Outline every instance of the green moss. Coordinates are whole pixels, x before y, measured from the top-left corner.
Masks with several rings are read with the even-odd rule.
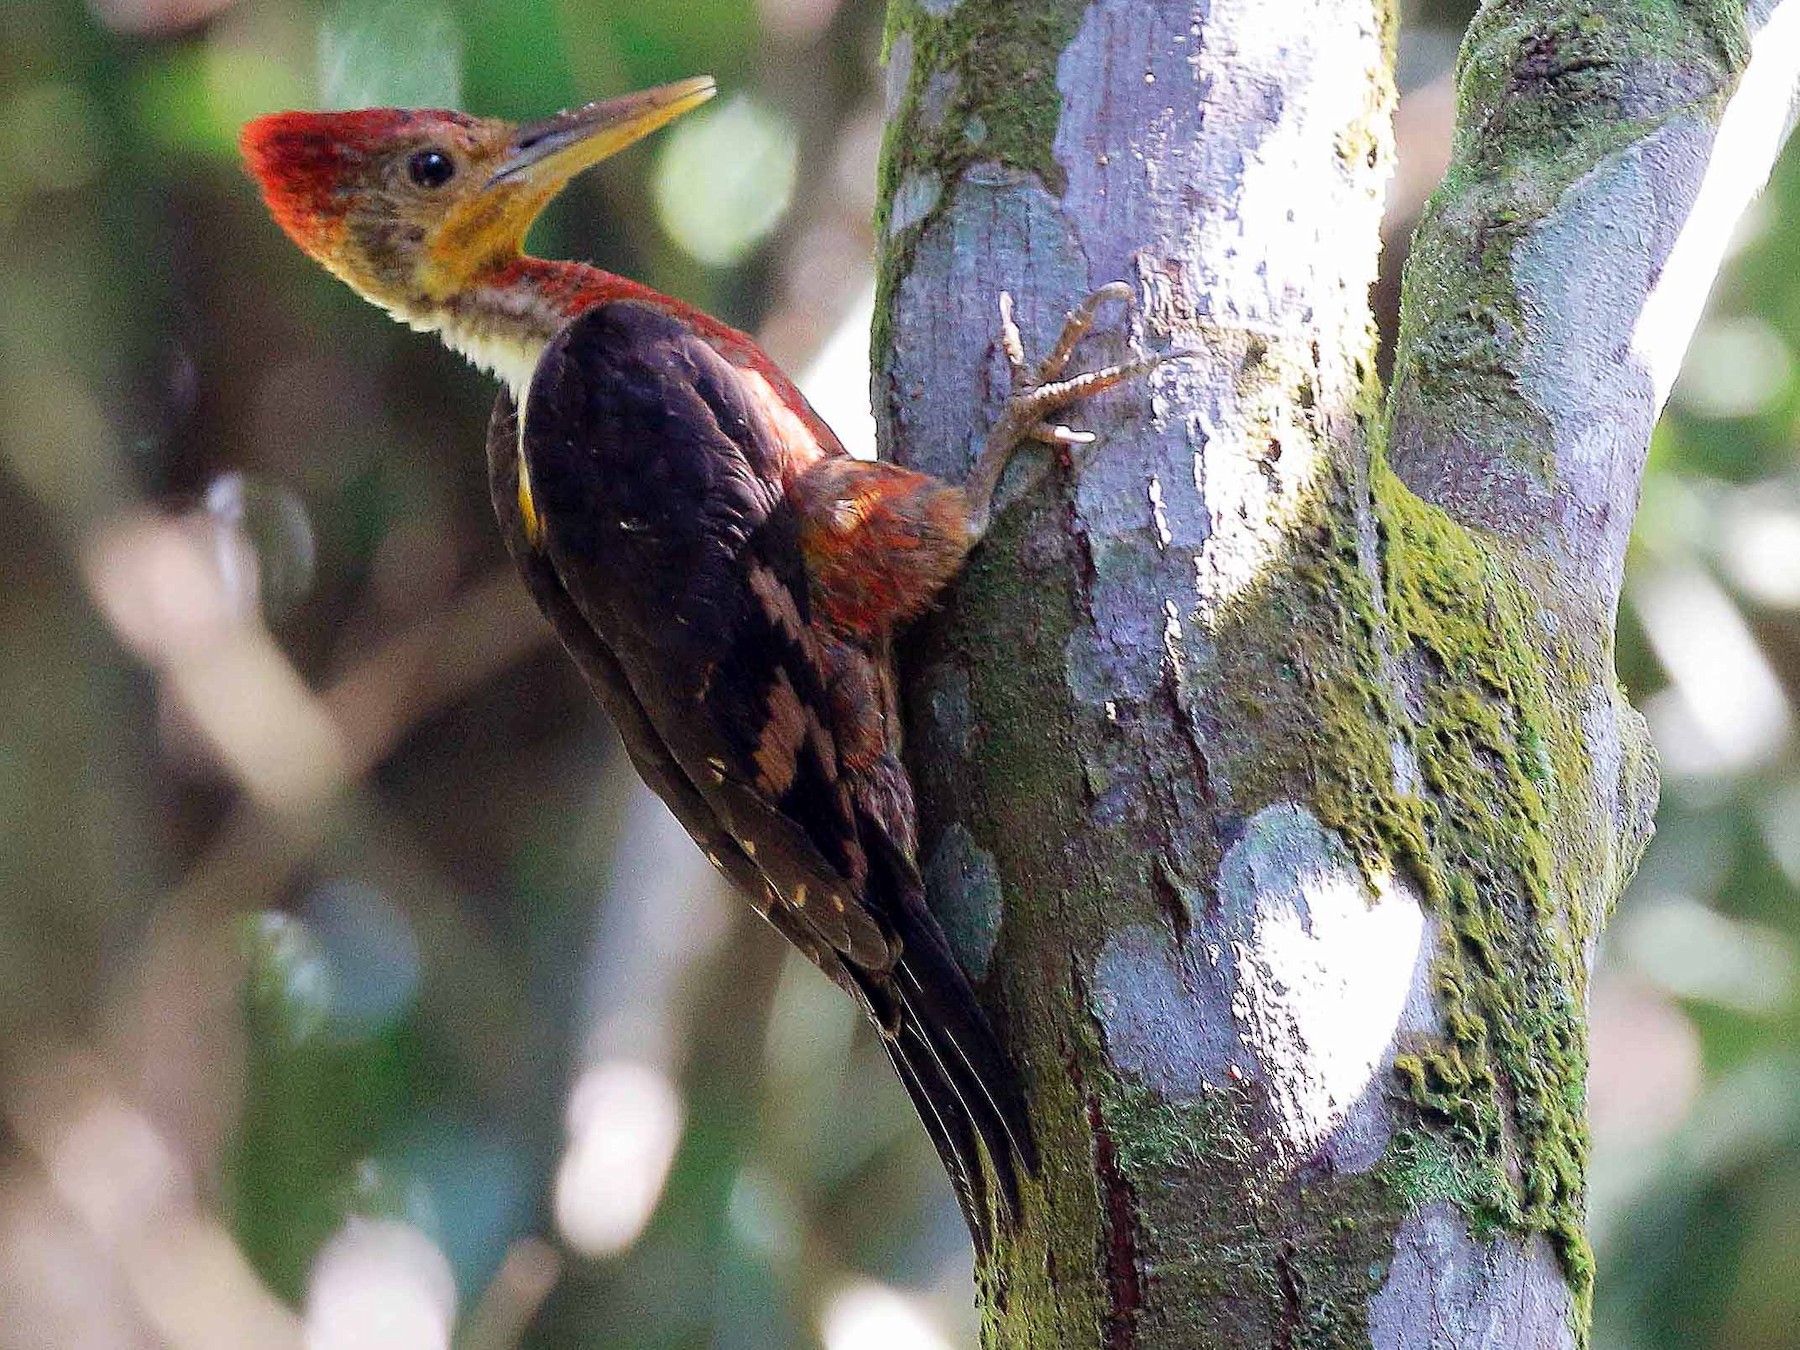
[[[1585,945],[1591,935],[1587,899],[1558,880],[1580,874],[1573,822],[1592,816],[1590,776],[1574,695],[1594,678],[1584,654],[1548,638],[1531,597],[1539,591],[1512,573],[1497,546],[1466,531],[1377,466],[1377,499],[1386,550],[1386,604],[1396,633],[1425,672],[1416,691],[1424,710],[1412,733],[1423,780],[1429,852],[1411,860],[1446,931],[1436,980],[1446,1036],[1403,1069],[1407,1090],[1429,1117],[1446,1123],[1487,1174],[1488,1218],[1511,1228],[1545,1232],[1554,1240],[1582,1309],[1591,1296],[1592,1260],[1585,1237],[1586,1124]]]
[[[1362,489],[1329,463],[1283,530],[1289,551],[1239,603],[1218,637],[1220,724],[1231,728],[1219,777],[1230,785],[1232,813],[1245,818],[1268,804],[1300,799],[1345,840],[1374,884],[1397,872],[1411,878],[1440,927],[1434,972],[1441,1033],[1399,1056],[1393,1088],[1417,1109],[1417,1125],[1399,1137],[1379,1171],[1399,1196],[1452,1199],[1477,1229],[1550,1236],[1583,1310],[1591,1294],[1592,1261],[1585,1237],[1585,946],[1591,935],[1591,905],[1571,880],[1591,872],[1597,803],[1578,709],[1610,670],[1610,636],[1564,615],[1549,626],[1534,597],[1555,592],[1550,579],[1507,542],[1471,531],[1415,496],[1389,469],[1379,445]],[[1264,360],[1240,380],[1239,397],[1252,414],[1257,406],[1302,407],[1303,374]],[[1372,387],[1358,420],[1376,426]]]
[[[1403,1130],[1391,1140],[1381,1168],[1385,1183],[1401,1198],[1410,1212],[1432,1203],[1449,1202],[1469,1219],[1475,1236],[1482,1239],[1497,1226],[1490,1217],[1507,1209],[1505,1179],[1495,1177],[1491,1171],[1471,1168],[1457,1144],[1443,1133],[1425,1127]],[[1396,1071],[1408,1077],[1418,1058],[1408,1056],[1406,1065],[1396,1064]]]
[[[1294,533],[1298,552],[1286,579],[1255,599],[1256,618],[1226,687],[1259,689],[1255,702],[1238,704],[1253,744],[1291,747],[1229,771],[1246,814],[1310,781],[1317,814],[1350,844],[1373,880],[1399,870],[1411,875],[1443,933],[1434,971],[1443,1035],[1398,1057],[1396,1087],[1421,1113],[1422,1133],[1387,1165],[1396,1187],[1454,1199],[1477,1226],[1550,1235],[1583,1307],[1591,1291],[1592,1263],[1584,1234],[1586,1166],[1584,996],[1588,908],[1559,884],[1556,858],[1578,856],[1562,821],[1590,816],[1590,776],[1571,693],[1591,681],[1586,653],[1548,640],[1527,586],[1501,551],[1414,496],[1377,458],[1370,483],[1381,554],[1379,593],[1365,568],[1353,522],[1324,509]],[[1417,767],[1413,791],[1396,786],[1396,755]],[[1349,495],[1327,487],[1323,501]]]
[[[1173,1104],[1144,1087],[1122,1083],[1107,1096],[1102,1126],[1119,1144],[1121,1169],[1131,1176],[1183,1176],[1188,1208],[1138,1237],[1144,1262],[1163,1286],[1179,1281],[1188,1302],[1205,1310],[1195,1347],[1279,1344],[1316,1350],[1363,1350],[1369,1343],[1367,1310],[1371,1293],[1385,1279],[1398,1223],[1394,1196],[1382,1172],[1301,1178],[1288,1168],[1271,1166],[1247,1127],[1261,1109],[1247,1084],[1219,1088],[1198,1100]]]
[[[908,726],[929,726],[930,712],[919,701],[931,682],[914,676],[942,662],[968,671],[968,702],[979,729],[980,753],[971,767],[956,758],[914,757],[910,761],[921,809],[921,836],[928,854],[952,823],[977,822],[977,845],[991,852],[1004,885],[1044,868],[1033,842],[1044,837],[1080,838],[1083,791],[1072,707],[1046,694],[1062,687],[1044,674],[1059,669],[1077,612],[1068,559],[1042,559],[1035,567],[1018,564],[1021,542],[1054,506],[1048,499],[1001,516],[958,588],[960,600],[916,627],[902,654]],[[1101,1211],[1092,1194],[1062,1179],[1049,1187],[1027,1180],[1022,1229],[979,1271],[984,1347],[1080,1344],[1103,1315],[1090,1255],[1101,1240]],[[1059,1002],[1068,980],[1036,981],[1041,949],[1067,959],[1053,944],[1036,945],[1059,928],[1058,915],[1007,909],[993,957],[993,969],[1006,983],[1004,1002],[1017,1041],[1044,1045],[1067,1016]],[[1060,1071],[1033,1074],[1029,1085],[1045,1157],[1084,1158],[1092,1148],[1087,1097],[1072,1074]],[[1043,887],[1072,904],[1099,904],[1106,892],[1130,883],[1076,867]],[[1091,1063],[1096,1051],[1087,1045],[1079,1052]],[[1034,617],[1028,626],[1015,621],[1024,612]]]
[[[1547,487],[1553,470],[1543,448],[1551,443],[1541,415],[1513,387],[1530,321],[1511,272],[1515,248],[1580,177],[1675,116],[1715,109],[1733,86],[1749,50],[1741,5],[1644,0],[1573,9],[1549,0],[1484,5],[1469,29],[1458,65],[1458,131],[1451,165],[1420,222],[1406,272],[1394,381],[1411,419],[1428,438],[1453,437],[1508,457]]]
[[[879,369],[891,340],[888,325],[892,297],[911,264],[912,251],[966,166],[979,161],[994,162],[1036,174],[1054,192],[1060,192],[1065,177],[1051,154],[1062,103],[1055,79],[1059,58],[1074,36],[1088,7],[1084,0],[1037,0],[1025,6],[1001,0],[960,0],[928,6],[917,0],[892,0],[888,8],[883,47],[884,60],[893,61],[903,45],[910,49],[910,64],[900,103],[888,120],[878,168],[876,230],[882,245],[872,347]],[[943,185],[944,197],[894,238],[888,229],[896,191],[902,176],[917,174]]]

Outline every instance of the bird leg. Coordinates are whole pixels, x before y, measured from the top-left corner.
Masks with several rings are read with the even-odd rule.
[[[1093,444],[1095,435],[1051,421],[1052,416],[1078,401],[1130,380],[1183,353],[1155,354],[1065,378],[1064,373],[1076,346],[1094,325],[1100,308],[1110,300],[1130,304],[1134,294],[1126,283],[1116,281],[1091,293],[1067,316],[1057,342],[1035,367],[1028,363],[1009,292],[1000,294],[1001,328],[1000,343],[1010,369],[1012,392],[992,428],[963,488],[969,503],[969,521],[973,537],[984,533],[991,520],[993,497],[1006,467],[1019,445],[1028,440],[1069,447]]]
[[[1010,370],[1011,390],[968,478],[959,485],[888,463],[862,461],[839,455],[821,457],[787,486],[787,499],[800,524],[800,547],[807,569],[813,612],[836,632],[872,643],[923,612],[961,569],[968,554],[991,523],[994,493],[1008,462],[1022,441],[1039,440],[1067,447],[1091,445],[1095,436],[1051,421],[1069,404],[1139,376],[1167,360],[1193,354],[1179,351],[1144,357],[1082,374],[1065,375],[1075,349],[1107,302],[1131,300],[1129,287],[1116,282],[1096,291],[1071,312],[1050,352],[1034,366],[1027,360],[1009,295],[1002,293],[1000,343]],[[840,726],[855,721],[843,715]]]

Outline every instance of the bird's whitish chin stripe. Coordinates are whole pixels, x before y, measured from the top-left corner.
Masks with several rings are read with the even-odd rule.
[[[499,378],[509,386],[516,403],[522,404],[530,381],[547,340],[533,335],[484,332],[452,322],[436,329],[446,344],[483,370]]]
[[[394,315],[416,330],[435,333],[447,346],[508,385],[516,402],[521,404],[540,355],[560,325],[561,317],[545,311],[536,296],[521,297],[490,292],[471,297],[473,303],[419,311],[393,310]]]

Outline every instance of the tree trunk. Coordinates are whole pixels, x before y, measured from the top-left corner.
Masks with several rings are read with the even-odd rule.
[[[1394,388],[1383,405],[1367,306],[1390,151],[1392,11],[1380,0],[892,0],[874,397],[887,454],[938,473],[961,474],[1007,387],[994,339],[1002,287],[1040,353],[1070,304],[1101,282],[1130,280],[1142,303],[1130,322],[1084,348],[1090,363],[1138,349],[1200,352],[1078,412],[1104,441],[1071,470],[1027,453],[969,573],[903,652],[924,864],[935,905],[1025,1074],[1045,1160],[1019,1229],[980,1270],[986,1344],[1017,1347],[1562,1346],[1585,1343],[1593,1273],[1585,1226],[1585,997],[1596,937],[1647,838],[1656,782],[1642,724],[1619,693],[1611,654],[1620,569],[1650,430],[1734,221],[1786,134],[1800,51],[1800,3],[1492,3],[1463,50],[1457,152],[1409,264]]]

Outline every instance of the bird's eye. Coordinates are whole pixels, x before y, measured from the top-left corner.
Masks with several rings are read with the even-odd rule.
[[[414,183],[424,188],[433,189],[441,186],[452,178],[456,171],[455,163],[449,155],[437,148],[426,148],[413,153],[407,161],[408,174]]]

